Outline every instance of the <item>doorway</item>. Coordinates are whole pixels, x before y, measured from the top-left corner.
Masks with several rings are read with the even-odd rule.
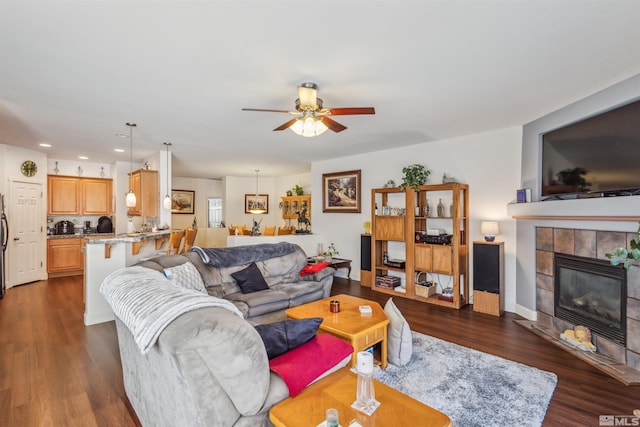
[[[7,288],[18,285],[45,279],[43,275],[44,269],[44,220],[42,184],[16,181],[12,181],[10,185],[9,212],[8,218],[9,226],[9,236],[7,252],[7,266],[8,272]]]

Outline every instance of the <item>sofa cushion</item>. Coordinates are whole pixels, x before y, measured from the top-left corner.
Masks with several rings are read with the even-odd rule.
[[[187,289],[192,289],[203,293],[207,293],[204,283],[200,274],[193,264],[190,262],[185,262],[185,263],[174,267],[164,268],[164,275],[174,284]]]
[[[242,293],[246,294],[269,289],[269,288],[255,262],[252,262],[249,266],[244,269],[230,275],[237,281]]]
[[[269,361],[270,369],[279,375],[287,385],[291,397],[295,396],[307,386],[343,360],[351,355],[353,351],[353,347],[344,341],[329,334],[323,333],[316,336],[304,344]]]
[[[384,311],[390,322],[388,326],[388,358],[389,362],[395,365],[400,366],[407,364],[411,358],[412,352],[412,337],[410,328],[408,323],[390,297],[384,307]]]
[[[268,358],[272,359],[307,342],[315,336],[318,328],[324,319],[321,318],[307,318],[309,319],[290,320],[254,326],[263,340],[267,352]]]
[[[287,293],[272,289],[246,294],[236,293],[227,295],[223,298],[234,303],[247,318],[251,318],[257,316],[276,311],[283,310],[289,307],[289,298]]]

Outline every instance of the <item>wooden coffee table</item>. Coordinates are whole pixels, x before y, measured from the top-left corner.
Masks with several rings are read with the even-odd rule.
[[[295,397],[286,399],[272,407],[270,411],[270,420],[277,427],[314,427],[324,421],[326,408],[336,408],[339,413],[339,422],[344,427],[348,426],[351,420],[356,419],[364,427],[383,426],[451,427],[451,421],[447,415],[416,400],[374,379],[375,398],[382,404],[370,417],[350,407],[356,399],[357,376],[346,367],[307,387]]]
[[[357,352],[364,350],[378,343],[381,343],[380,362],[382,367],[387,368],[387,326],[390,322],[377,302],[343,294],[331,297],[288,309],[285,312],[288,318],[295,319],[301,319],[315,317],[322,317],[323,321],[319,329],[346,341],[353,346],[354,350],[350,366],[355,366]],[[372,309],[372,315],[362,316],[359,310],[359,305],[369,305]],[[334,314],[330,310],[330,302],[334,300],[340,301],[340,312]]]

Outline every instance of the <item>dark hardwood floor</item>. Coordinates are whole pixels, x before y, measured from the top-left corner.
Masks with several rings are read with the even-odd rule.
[[[124,391],[114,321],[87,327],[83,325],[82,276],[47,280],[9,289],[0,303],[0,426],[136,426],[139,422],[131,415]],[[512,322],[519,316],[508,313],[501,318],[472,312],[471,307],[455,310],[426,305],[398,297],[393,299],[414,330],[555,373],[559,379],[544,422],[544,426],[599,426],[598,415],[630,415],[634,409],[640,408],[640,387],[627,387]],[[347,293],[385,303],[388,296],[360,286],[358,282],[335,278],[333,294]]]

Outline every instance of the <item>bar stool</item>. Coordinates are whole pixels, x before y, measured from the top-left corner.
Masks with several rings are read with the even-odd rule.
[[[180,254],[185,253],[189,251],[193,245],[198,231],[198,229],[188,228],[185,233],[184,245],[182,247],[179,252]]]
[[[172,231],[170,235],[169,243],[167,249],[167,255],[171,255],[172,253],[177,254],[179,253],[182,240],[185,235],[185,230],[180,230],[178,231]]]

